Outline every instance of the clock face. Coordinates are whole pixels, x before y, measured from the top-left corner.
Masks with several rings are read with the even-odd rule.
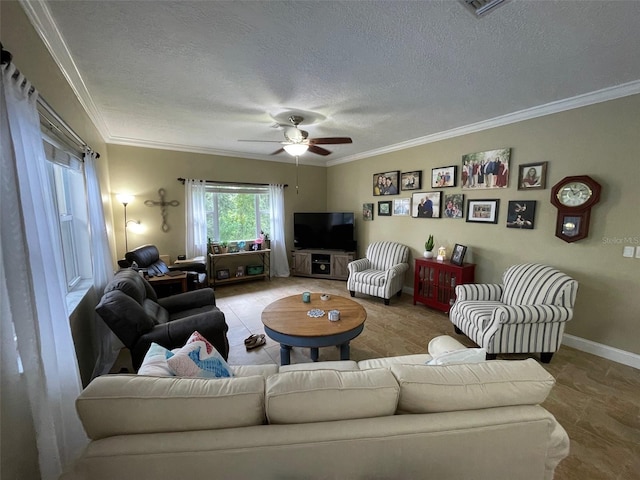
[[[578,181],[574,181],[563,185],[557,193],[558,201],[563,205],[570,207],[577,207],[582,205],[590,199],[593,193],[590,187],[585,183]]]

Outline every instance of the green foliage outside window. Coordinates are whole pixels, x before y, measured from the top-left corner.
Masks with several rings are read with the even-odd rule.
[[[268,193],[233,193],[207,192],[205,199],[205,207],[207,214],[207,236],[217,242],[249,241],[258,238],[261,232],[270,233],[270,199]]]

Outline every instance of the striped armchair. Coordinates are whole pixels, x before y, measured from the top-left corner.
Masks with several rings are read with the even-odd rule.
[[[578,287],[578,282],[567,275],[551,267],[538,264],[523,264],[509,267],[504,274],[502,284],[465,284],[456,286],[456,300],[449,312],[450,321],[454,324],[457,333],[463,333],[481,347],[486,349],[488,358],[494,358],[499,353],[540,353],[542,363],[548,363],[561,344],[566,322],[572,319],[575,300]]]
[[[356,292],[383,298],[385,305],[389,305],[389,298],[395,294],[401,295],[405,274],[408,270],[409,247],[395,242],[384,241],[371,243],[367,248],[365,257],[348,263],[349,274],[347,284],[351,297],[354,297]]]

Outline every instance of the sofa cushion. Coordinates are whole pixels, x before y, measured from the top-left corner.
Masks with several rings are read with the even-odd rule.
[[[428,354],[413,354],[411,355],[406,355],[390,357],[365,360],[358,362],[358,366],[361,370],[365,370],[379,368],[388,368],[392,365],[397,364],[424,364],[433,358]]]
[[[390,371],[385,369],[362,371],[338,371],[334,370],[292,371],[270,376],[266,381],[266,412],[269,423],[276,424],[292,424],[366,418],[393,415],[396,409],[399,392],[399,387]]]
[[[182,348],[173,350],[172,355],[167,358],[168,365],[177,376],[190,377],[212,378],[233,377],[233,372],[225,360],[210,342],[207,341],[197,330],[189,338],[186,343]]]
[[[384,285],[387,274],[386,271],[369,269],[359,272],[353,273],[353,280],[358,283],[361,283],[367,285],[380,286]]]
[[[127,348],[132,348],[140,336],[152,330],[154,326],[154,322],[145,312],[142,306],[131,297],[119,290],[113,290],[104,294],[96,308],[97,312],[104,321],[119,338]]]
[[[105,375],[96,378],[86,387],[76,401],[76,408],[88,436],[92,439],[129,434],[219,429],[264,424],[264,376],[218,379],[149,377],[137,375]]]
[[[251,376],[260,375],[266,378],[270,375],[278,373],[278,365],[274,364],[264,364],[262,365],[235,365],[231,366],[231,368],[235,377],[244,377]]]
[[[511,361],[496,360],[474,364],[465,364],[438,366],[418,365],[391,365],[391,371],[400,385],[400,394],[398,413],[426,413],[481,409],[503,406],[524,405],[537,405],[545,400],[555,382],[554,378],[532,358],[527,360]]]
[[[355,361],[349,360],[343,361],[330,361],[316,362],[293,364],[282,366],[281,365],[278,372],[283,372],[308,370],[327,370],[350,371],[359,370],[358,364]]]

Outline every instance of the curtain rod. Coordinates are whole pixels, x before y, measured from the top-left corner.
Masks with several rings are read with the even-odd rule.
[[[259,186],[269,186],[269,184],[260,183],[242,182],[219,181],[209,180],[205,180],[206,183],[225,184],[232,185],[236,185]],[[180,177],[176,179],[183,184],[185,183],[186,179]],[[288,184],[284,184],[285,189],[287,186],[288,188]]]
[[[100,158],[100,154],[92,149],[55,111],[41,95],[38,95],[37,102],[39,107],[38,112],[41,121],[49,130],[54,129],[60,134],[83,148],[88,150],[96,154],[96,158]],[[0,64],[4,65],[12,62],[13,55],[8,51],[4,49],[0,41]],[[16,68],[11,78],[17,78],[22,73]],[[34,86],[32,85],[28,93],[29,96],[36,91]],[[50,115],[53,121],[45,115]]]

